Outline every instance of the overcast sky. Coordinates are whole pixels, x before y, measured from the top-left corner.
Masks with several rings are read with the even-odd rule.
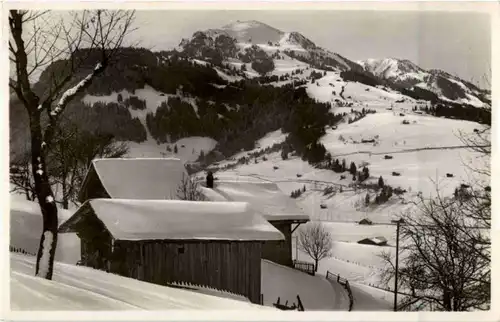
[[[155,50],[170,49],[178,45],[182,38],[188,38],[196,31],[211,28],[217,28],[237,20],[257,20],[283,31],[296,31],[301,33],[319,46],[340,54],[354,61],[370,58],[383,58],[390,57],[408,59],[425,69],[438,68],[475,83],[480,82],[485,74],[490,75],[491,45],[489,15],[480,13],[448,12],[354,11],[288,11],[264,10],[252,11],[247,10],[235,11],[157,11],[138,11],[136,23],[138,29],[134,37],[140,39],[141,45]]]

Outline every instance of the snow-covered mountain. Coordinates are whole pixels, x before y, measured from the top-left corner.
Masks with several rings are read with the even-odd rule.
[[[406,82],[412,85],[424,81],[425,71],[415,64],[408,60],[401,60],[394,58],[387,58],[383,59],[370,59],[363,61],[357,61],[366,70],[381,78],[391,80],[395,82],[405,83]]]
[[[435,95],[440,101],[461,104],[466,104],[477,107],[489,107],[491,103],[488,92],[480,89],[471,83],[440,70],[425,70],[409,60],[393,58],[371,59],[356,62],[319,46],[302,34],[294,31],[288,32],[280,30],[261,22],[253,20],[251,21],[237,21],[216,29],[195,32],[191,38],[181,40],[178,50],[186,56],[217,63],[225,61],[235,63],[235,62],[254,63],[256,74],[265,74],[275,70],[276,61],[282,59],[292,59],[305,63],[314,68],[330,71],[352,73],[341,78],[351,81],[357,81],[370,84],[386,85],[395,89],[403,89],[411,91],[428,92],[433,95],[425,95],[426,100]],[[258,68],[261,64],[265,68]]]
[[[445,101],[449,101],[462,104],[468,104],[478,107],[485,107],[491,104],[487,96],[487,92],[478,88],[473,84],[441,70],[433,69],[429,70],[425,70],[408,60],[393,58],[385,58],[383,59],[369,59],[358,62],[363,68],[376,76],[388,81],[397,86],[404,88],[411,88],[415,86],[433,92],[440,98]]]
[[[342,71],[351,69],[360,70],[362,69],[359,65],[337,54],[324,49],[318,46],[305,36],[298,32],[286,32],[279,30],[264,23],[253,20],[251,21],[238,21],[224,26],[218,29],[210,29],[203,31],[197,31],[188,39],[183,39],[179,45],[178,49],[189,56],[193,56],[197,58],[209,58],[213,59],[213,55],[217,55],[223,59],[239,58],[249,50],[257,48],[265,53],[270,58],[278,58],[284,55],[295,58],[299,60],[310,64],[315,67],[322,67],[326,69]]]

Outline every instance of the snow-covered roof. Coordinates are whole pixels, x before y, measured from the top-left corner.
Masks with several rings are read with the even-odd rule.
[[[377,245],[381,245],[382,244],[387,243],[387,239],[385,237],[377,236],[379,237],[367,238],[363,239],[358,242],[363,242],[370,241],[375,244]]]
[[[215,240],[281,240],[285,237],[245,202],[213,202],[170,200],[138,200],[116,199],[91,199],[85,203],[68,221],[60,226],[60,232],[76,232],[76,224],[86,216],[95,216],[102,222],[113,237],[118,240],[190,239]],[[89,207],[93,210],[88,212]]]
[[[248,202],[253,208],[262,213],[265,218],[270,221],[287,220],[308,221],[309,217],[299,208],[295,201],[281,191],[275,183],[269,182],[261,182],[218,180],[214,184],[214,189],[203,187],[201,189],[206,198],[210,200],[219,200]]]
[[[379,237],[381,236],[372,238],[370,239],[376,243],[382,243],[387,242],[387,239],[384,237]]]
[[[111,198],[134,199],[176,199],[177,189],[184,175],[188,175],[186,170],[180,159],[172,158],[108,158],[106,159],[97,159],[93,160],[92,165],[98,177],[106,191]]]

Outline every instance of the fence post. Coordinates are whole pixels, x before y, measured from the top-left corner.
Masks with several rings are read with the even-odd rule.
[[[298,294],[297,296],[298,304],[299,311],[304,311],[304,308],[300,298]]]

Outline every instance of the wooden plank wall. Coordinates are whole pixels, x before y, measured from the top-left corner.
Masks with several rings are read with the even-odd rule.
[[[254,303],[260,303],[261,279],[261,242],[233,241],[172,241],[159,240],[155,241],[116,241],[113,255],[114,261],[111,270],[117,274],[163,285],[175,282],[186,282],[204,286],[208,286],[246,296]]]
[[[291,223],[287,221],[271,221],[270,223],[284,234],[286,240],[276,241],[266,241],[263,246],[262,255],[263,258],[285,266],[293,267],[292,252],[291,227]]]
[[[82,265],[99,269],[108,270],[108,263],[111,259],[112,252],[111,250],[112,236],[101,221],[95,216],[91,207],[87,205],[86,208],[80,209],[83,213],[80,221],[77,223],[75,228],[81,244],[81,257]]]

